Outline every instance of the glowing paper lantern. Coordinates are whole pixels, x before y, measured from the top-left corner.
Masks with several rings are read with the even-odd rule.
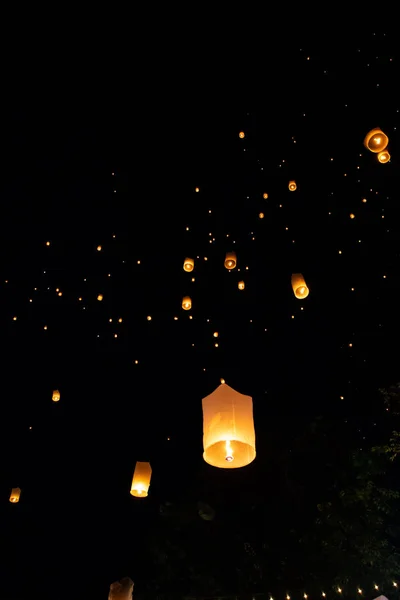
[[[379,162],[381,163],[385,163],[389,162],[391,157],[390,156],[389,152],[386,150],[379,152],[377,157]]]
[[[132,600],[132,597],[134,585],[133,581],[128,577],[127,577],[111,584],[109,593],[108,600]]]
[[[185,258],[183,268],[186,272],[190,272],[193,271],[194,267],[194,260],[190,258]]]
[[[288,187],[289,191],[295,191],[297,189],[297,185],[295,181],[294,180],[290,180],[292,181],[289,181]]]
[[[227,252],[226,255],[224,263],[225,269],[226,267],[229,271],[235,268],[237,263],[237,258],[235,252]]]
[[[369,150],[374,153],[378,153],[384,150],[388,144],[389,140],[387,136],[379,128],[375,128],[368,132],[364,140],[364,146]]]
[[[245,289],[245,285],[244,281],[239,281],[238,284],[238,288],[239,290],[243,290]]]
[[[59,390],[54,390],[52,394],[52,401],[55,402],[59,402],[60,400],[60,394]]]
[[[229,469],[242,467],[251,463],[256,456],[252,398],[239,393],[223,382],[212,394],[202,399],[203,415],[203,459],[209,464],[216,467]]]
[[[192,302],[190,297],[189,296],[185,296],[182,301],[182,308],[185,310],[190,310],[192,306]]]
[[[103,299],[103,295],[101,294],[100,293],[97,297],[98,302],[99,301],[102,301]]]
[[[141,462],[137,461],[136,464],[132,482],[130,494],[136,497],[142,498],[147,497],[150,484],[152,470],[149,462]]]
[[[240,132],[239,133],[239,138],[243,139],[245,137],[245,133],[242,131]]]
[[[268,199],[268,193],[264,193],[263,196],[264,199]]]
[[[19,502],[21,493],[21,489],[19,488],[12,488],[11,494],[9,500],[12,503],[17,503]]]
[[[301,299],[306,298],[309,294],[309,290],[305,282],[303,275],[300,273],[294,273],[291,277],[292,288],[296,298]]]

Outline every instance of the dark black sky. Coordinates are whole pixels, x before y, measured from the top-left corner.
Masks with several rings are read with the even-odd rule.
[[[3,117],[2,216],[0,279],[2,366],[1,436],[3,448],[0,502],[5,543],[12,550],[6,571],[23,580],[28,591],[41,584],[37,563],[29,558],[40,553],[53,577],[83,576],[89,557],[102,566],[105,582],[130,572],[137,577],[142,512],[155,510],[158,502],[208,485],[220,474],[203,463],[201,398],[217,387],[222,376],[234,388],[253,397],[258,456],[253,465],[230,478],[240,486],[264,482],[263,471],[269,462],[271,432],[287,427],[289,433],[310,416],[321,414],[349,423],[362,439],[381,410],[376,390],[399,379],[398,356],[399,227],[397,134],[399,107],[396,87],[399,76],[394,38],[382,33],[348,36],[344,40],[305,38],[299,33],[287,43],[256,49],[254,56],[225,54],[203,62],[201,52],[185,63],[182,52],[171,52],[149,69],[137,63],[124,74],[101,61],[86,79],[83,65],[76,76],[50,78],[46,69],[35,80],[47,82],[28,98],[22,90]],[[142,505],[128,494],[136,460],[150,460],[154,468],[149,498]],[[382,165],[362,147],[365,134],[378,125],[390,138],[391,164]],[[311,293],[305,302],[295,300],[290,285],[291,272],[303,272]],[[228,273],[222,265],[226,251],[236,248],[240,272]],[[197,257],[193,284],[181,268],[185,256]],[[21,502],[16,507],[7,503],[11,487],[22,487]],[[193,297],[192,321],[180,308],[182,296]],[[61,403],[51,403],[52,389],[61,391]],[[296,179],[298,191],[289,193],[288,180]],[[239,293],[236,282],[243,278],[247,288]],[[214,347],[213,331],[219,331],[219,348]],[[72,565],[65,561],[70,546]]]

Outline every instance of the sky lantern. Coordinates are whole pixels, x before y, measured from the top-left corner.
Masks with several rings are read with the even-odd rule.
[[[389,140],[387,136],[383,132],[380,128],[375,128],[368,132],[364,140],[364,146],[369,150],[374,153],[379,153],[383,151],[387,147]]]
[[[289,191],[295,191],[297,189],[297,185],[295,181],[294,180],[290,180],[288,186]]]
[[[134,583],[129,577],[125,577],[119,581],[117,581],[111,584],[109,593],[108,600],[132,600],[132,596],[134,587]]]
[[[185,296],[182,301],[182,308],[185,310],[190,310],[192,306],[192,301],[190,297],[189,296]]]
[[[239,138],[242,139],[245,137],[245,133],[242,131],[240,132],[239,133]]]
[[[18,503],[20,499],[21,491],[21,489],[19,488],[12,488],[12,489],[9,500],[12,503]]]
[[[237,259],[236,254],[235,252],[227,252],[225,258],[224,265],[226,269],[231,270],[235,268],[237,263]]]
[[[99,301],[102,301],[103,299],[103,295],[101,294],[100,293],[97,297],[98,302]]]
[[[263,197],[264,199],[268,199],[268,193],[263,193]]]
[[[58,390],[54,390],[52,394],[52,401],[55,402],[59,402],[60,400],[60,391]]]
[[[239,281],[238,284],[238,289],[240,290],[244,290],[245,288],[245,282],[243,281]]]
[[[254,460],[256,455],[255,442],[255,433],[253,415],[253,405],[252,398],[239,393],[229,386],[223,383],[211,394],[202,399],[203,417],[203,458],[208,464],[220,468],[230,469],[243,467],[249,464]]]
[[[296,273],[291,276],[292,289],[297,299],[302,299],[306,298],[309,294],[309,290],[307,286],[304,278],[301,273]]]
[[[386,150],[382,150],[384,151],[379,152],[377,157],[379,162],[384,164],[385,163],[389,162],[391,157],[390,156],[389,152]]]
[[[140,498],[147,497],[151,478],[152,470],[149,462],[141,462],[137,461],[136,464],[133,477],[130,494],[136,497]]]
[[[194,267],[194,260],[191,258],[185,258],[183,268],[186,272],[190,272],[193,271]]]

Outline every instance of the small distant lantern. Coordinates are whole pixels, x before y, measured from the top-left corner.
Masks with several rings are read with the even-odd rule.
[[[202,399],[203,417],[203,459],[209,464],[216,467],[230,469],[243,467],[249,464],[254,460],[256,455],[254,422],[253,417],[253,405],[252,398],[239,393],[229,386],[223,383],[211,394]]]
[[[231,270],[235,268],[237,263],[237,259],[236,254],[235,252],[227,252],[225,258],[224,265],[226,269]]]
[[[242,131],[240,132],[239,133],[239,138],[243,139],[245,137],[245,133]]]
[[[98,246],[97,247],[97,251],[99,251],[99,253],[102,249],[102,246],[100,245]]]
[[[262,219],[264,218],[264,213],[260,212],[259,214],[259,218]]]
[[[199,187],[196,187],[195,190],[196,193],[200,191]]]
[[[306,298],[309,294],[309,290],[305,282],[303,275],[300,273],[292,274],[291,280],[292,286],[293,291],[297,299],[302,299]]]
[[[152,473],[152,470],[149,462],[141,462],[137,461],[136,464],[133,477],[130,494],[136,497],[140,498],[147,497]]]
[[[102,301],[103,299],[103,295],[101,294],[100,293],[97,297],[98,302],[99,301]]]
[[[364,146],[369,150],[374,153],[378,153],[383,151],[387,146],[389,141],[388,136],[386,136],[380,128],[375,128],[369,131],[364,140]]]
[[[356,216],[352,213],[350,213],[349,217],[350,215],[350,219],[354,219],[355,217]]]
[[[244,290],[245,288],[245,282],[243,281],[239,281],[238,284],[238,289],[240,290]]]
[[[21,491],[21,489],[19,488],[12,488],[12,489],[9,500],[12,503],[18,503],[20,499]]]
[[[389,162],[391,157],[390,156],[389,152],[386,150],[379,152],[377,157],[379,162],[384,164],[385,163]]]
[[[297,189],[297,185],[295,181],[294,180],[290,180],[292,181],[289,181],[288,187],[289,191],[295,191]]]
[[[268,199],[268,193],[264,193],[263,196],[264,199]]]
[[[182,308],[185,310],[190,310],[192,306],[192,301],[190,297],[189,296],[185,296],[182,301]]]
[[[185,258],[183,268],[186,272],[190,272],[193,271],[194,267],[194,260],[191,258]]]
[[[52,401],[55,402],[59,402],[60,400],[60,391],[58,390],[54,390],[52,394]]]

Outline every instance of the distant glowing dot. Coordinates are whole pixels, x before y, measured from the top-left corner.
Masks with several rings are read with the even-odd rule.
[[[262,219],[264,218],[264,213],[260,212],[262,213],[259,213],[259,218]]]
[[[103,299],[103,295],[101,294],[100,293],[97,297],[98,302],[99,301],[102,301]]]
[[[352,213],[350,213],[349,217],[350,215],[350,219],[354,219],[355,217],[356,216]]]
[[[46,246],[50,246],[50,241],[46,241]]]
[[[268,193],[264,193],[263,196],[264,199],[268,199]]]
[[[195,190],[195,192],[199,192],[200,191],[199,187],[196,187]]]
[[[114,338],[117,338],[118,336],[118,334],[114,334]]]
[[[48,328],[45,324],[44,329],[45,330],[49,329]]]
[[[136,360],[134,362],[136,365],[140,363],[138,362],[140,361]]]
[[[98,246],[97,247],[97,251],[99,251],[99,253],[102,249],[102,246],[100,245]]]
[[[245,137],[245,133],[242,131],[240,132],[239,133],[239,138],[243,139]]]
[[[217,331],[213,333],[213,337],[217,338],[219,335],[219,334]]]
[[[148,322],[149,321],[153,320],[152,319],[152,318],[149,314],[147,317]]]
[[[344,400],[344,397],[342,396],[339,397],[341,398],[339,399]]]
[[[362,591],[359,587],[357,591],[359,594],[362,594]]]
[[[364,197],[362,200],[363,203],[366,203],[367,201],[366,197],[365,199]]]
[[[122,318],[119,318],[118,321],[120,323],[122,323]]]
[[[17,316],[14,316],[13,319],[15,322],[17,320]]]
[[[221,378],[220,381],[221,384],[225,384],[225,379]]]

